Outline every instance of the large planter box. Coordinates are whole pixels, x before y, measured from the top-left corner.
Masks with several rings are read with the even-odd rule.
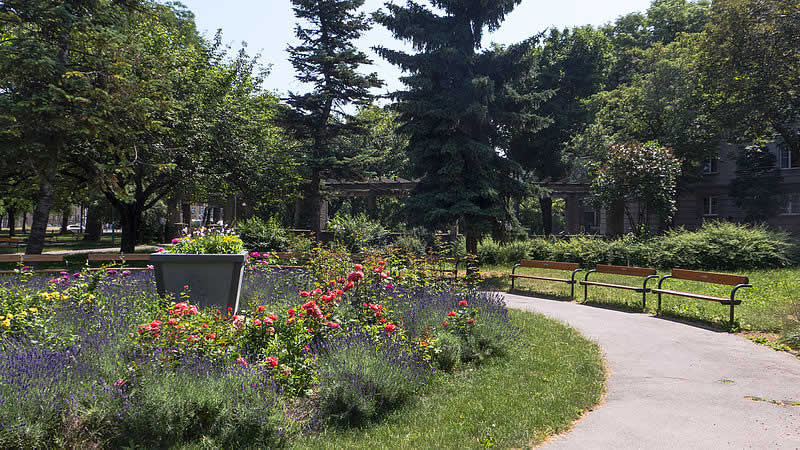
[[[184,286],[189,285],[189,300],[200,307],[216,306],[223,310],[231,306],[234,312],[238,310],[244,264],[248,253],[236,254],[175,254],[155,253],[150,256],[155,269],[155,274],[158,293],[162,295],[173,293],[176,298],[179,293],[185,291]]]

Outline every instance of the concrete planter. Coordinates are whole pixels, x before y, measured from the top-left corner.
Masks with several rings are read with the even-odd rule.
[[[189,286],[190,301],[200,307],[216,306],[223,310],[231,307],[235,313],[238,309],[244,265],[248,253],[236,254],[176,254],[152,253],[151,260],[155,269],[155,274],[158,293],[164,295],[171,292],[177,294],[183,291],[185,284]]]

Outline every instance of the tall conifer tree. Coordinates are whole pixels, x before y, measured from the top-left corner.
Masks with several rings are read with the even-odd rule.
[[[318,233],[323,225],[320,220],[321,196],[320,181],[327,170],[335,167],[338,161],[332,145],[338,136],[357,131],[357,123],[352,120],[345,122],[350,116],[342,109],[348,104],[365,105],[372,99],[368,89],[382,85],[376,74],[362,75],[357,71],[360,65],[368,65],[372,62],[366,54],[357,49],[352,42],[371,26],[366,14],[356,12],[363,4],[365,0],[292,0],[294,13],[301,22],[296,25],[295,33],[301,44],[288,47],[289,58],[296,71],[298,80],[311,85],[311,91],[304,94],[290,93],[287,102],[291,108],[284,112],[283,123],[298,139],[307,143],[304,161],[309,174],[307,197],[311,204],[311,230]]]
[[[380,47],[376,48],[380,55],[407,73],[402,79],[408,90],[394,93],[404,130],[410,136],[409,151],[414,174],[421,180],[406,204],[406,211],[409,221],[433,228],[459,223],[466,237],[468,252],[476,253],[478,240],[482,235],[508,223],[511,219],[509,199],[523,194],[519,166],[505,157],[502,152],[507,146],[509,128],[516,126],[542,127],[543,120],[529,111],[543,98],[537,93],[522,93],[515,89],[515,81],[530,72],[529,59],[524,57],[529,48],[528,43],[480,52],[484,31],[495,31],[520,0],[429,0],[435,10],[410,0],[404,6],[386,4],[387,12],[379,11],[374,15],[377,21],[388,28],[396,38],[410,42],[417,52],[412,54]]]

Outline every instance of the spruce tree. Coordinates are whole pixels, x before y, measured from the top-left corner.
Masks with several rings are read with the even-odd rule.
[[[543,99],[535,93],[523,93],[516,89],[516,81],[530,73],[529,58],[524,57],[529,50],[528,43],[480,51],[484,32],[495,30],[520,0],[430,0],[433,9],[410,0],[404,6],[386,4],[387,12],[375,12],[376,21],[388,28],[396,38],[410,42],[416,50],[414,54],[376,47],[379,54],[408,74],[401,79],[408,88],[393,94],[403,123],[401,130],[409,135],[409,155],[414,174],[421,181],[404,206],[409,222],[431,228],[446,227],[458,223],[465,235],[468,253],[476,253],[478,238],[511,222],[510,199],[523,193],[519,166],[504,156],[510,128],[521,126],[539,128],[543,121],[528,109]]]
[[[365,0],[292,0],[294,13],[302,22],[296,25],[295,34],[301,43],[288,48],[289,58],[297,73],[297,80],[311,85],[311,90],[304,94],[289,93],[287,101],[290,107],[284,113],[282,120],[284,126],[306,145],[303,161],[308,171],[307,198],[311,204],[311,230],[318,234],[324,224],[319,220],[322,201],[320,182],[339,162],[334,148],[337,137],[358,131],[357,121],[345,120],[351,118],[343,108],[349,104],[364,105],[372,99],[369,89],[383,85],[376,74],[363,75],[357,71],[361,65],[370,65],[371,61],[365,53],[358,50],[353,42],[372,25],[366,15],[357,11],[363,4]]]

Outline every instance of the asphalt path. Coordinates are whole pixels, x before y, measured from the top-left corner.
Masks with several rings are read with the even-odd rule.
[[[603,403],[590,412],[567,433],[550,439],[543,447],[558,449],[656,449],[780,448],[800,449],[800,359],[785,352],[778,352],[735,335],[640,313],[625,312],[568,302],[505,294],[506,303],[511,308],[541,313],[578,329],[588,338],[598,343],[604,352],[608,367],[607,393]]]

